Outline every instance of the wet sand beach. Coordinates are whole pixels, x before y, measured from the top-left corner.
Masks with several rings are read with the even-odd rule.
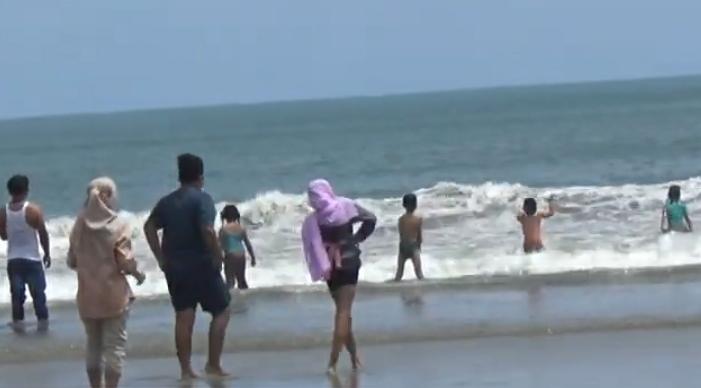
[[[482,338],[478,339],[365,346],[364,350],[366,367],[355,375],[346,367],[340,369],[338,379],[330,379],[322,373],[327,349],[320,348],[289,351],[246,352],[227,354],[224,361],[235,374],[236,378],[228,381],[202,379],[188,384],[176,381],[177,367],[174,358],[132,359],[128,364],[123,382],[124,387],[142,388],[151,387],[278,387],[304,388],[309,387],[378,387],[502,387],[506,388],[619,387],[657,388],[662,387],[697,387],[701,374],[701,348],[693,345],[701,341],[701,328],[610,331],[580,334]],[[0,387],[85,387],[81,361],[59,361],[0,366]],[[197,365],[203,365],[203,359],[198,356]]]
[[[197,381],[193,386],[248,387],[319,387],[332,386],[385,387],[548,387],[693,386],[700,374],[701,352],[694,344],[701,340],[701,283],[695,266],[674,271],[573,274],[550,277],[529,277],[527,281],[465,279],[437,282],[361,286],[355,310],[356,333],[367,366],[355,377],[345,359],[340,368],[340,386],[323,375],[331,332],[332,304],[322,288],[301,292],[280,289],[258,290],[234,297],[234,313],[227,336],[225,365],[238,379],[224,382]],[[68,387],[85,386],[82,358],[84,336],[73,304],[53,305],[54,321],[49,334],[14,335],[7,327],[0,332],[0,387]],[[166,299],[140,300],[133,306],[129,329],[129,357],[123,385],[129,387],[177,387],[177,366],[172,338],[173,313]],[[195,343],[196,365],[202,368],[208,318],[201,314],[196,325]],[[7,310],[0,313],[7,320]]]

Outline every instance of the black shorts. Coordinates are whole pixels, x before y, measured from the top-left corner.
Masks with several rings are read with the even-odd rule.
[[[340,288],[344,286],[353,285],[357,285],[359,277],[360,266],[352,268],[348,268],[334,269],[331,274],[331,278],[327,282],[328,287],[331,292],[335,292]]]
[[[204,311],[208,312],[215,316],[218,315],[228,307],[230,302],[230,295],[220,272],[215,269],[208,263],[200,265],[175,268],[166,268],[165,273],[172,305],[177,312],[192,309],[196,309],[199,304]]]

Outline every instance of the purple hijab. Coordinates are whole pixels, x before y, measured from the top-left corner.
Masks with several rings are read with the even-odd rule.
[[[321,179],[311,181],[308,187],[308,195],[309,203],[315,211],[305,219],[302,228],[302,238],[305,257],[310,274],[313,281],[329,278],[332,269],[332,265],[321,235],[320,226],[338,226],[346,224],[359,214],[354,201],[347,198],[337,197],[328,181]]]

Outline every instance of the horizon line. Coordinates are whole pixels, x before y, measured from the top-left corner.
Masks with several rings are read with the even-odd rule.
[[[624,83],[644,81],[661,81],[696,77],[700,77],[701,73],[659,76],[620,78],[588,79],[562,82],[522,83],[469,87],[460,87],[449,89],[433,89],[404,92],[398,92],[358,95],[341,95],[337,96],[265,100],[245,102],[228,102],[186,105],[157,106],[129,109],[99,110],[91,111],[78,111],[43,115],[15,116],[0,117],[0,123],[53,119],[80,116],[97,116],[136,113],[151,113],[187,109],[200,109],[230,107],[247,107],[271,105],[352,100],[424,95],[456,92],[500,90],[540,87],[574,86],[588,84]]]

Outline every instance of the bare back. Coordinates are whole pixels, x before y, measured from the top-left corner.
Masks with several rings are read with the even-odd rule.
[[[235,222],[232,222],[222,226],[222,230],[225,232],[229,234],[236,235],[243,235],[245,231],[244,227],[239,223]]]
[[[415,243],[420,242],[421,236],[422,218],[417,216],[412,213],[406,213],[399,218],[398,226],[400,235],[400,240],[403,242],[408,242]]]
[[[530,216],[523,214],[519,215],[518,219],[521,224],[524,237],[524,247],[529,247],[538,249],[542,249],[543,244],[542,243],[541,229],[543,217],[541,213]]]

